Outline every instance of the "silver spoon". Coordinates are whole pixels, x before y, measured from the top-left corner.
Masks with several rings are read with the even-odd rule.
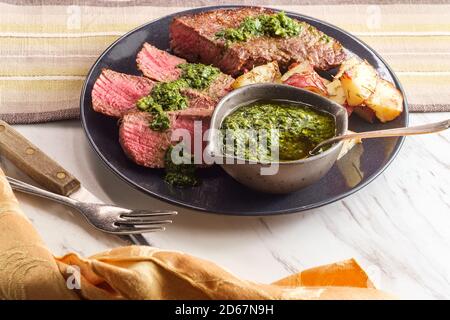
[[[390,129],[347,134],[342,135],[338,136],[325,140],[314,147],[314,149],[310,151],[310,154],[313,155],[324,146],[338,141],[350,139],[358,139],[373,138],[388,137],[403,136],[424,134],[433,133],[445,130],[450,128],[450,119],[447,120],[423,125]]]

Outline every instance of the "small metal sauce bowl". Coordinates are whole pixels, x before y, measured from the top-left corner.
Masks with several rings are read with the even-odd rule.
[[[211,129],[208,135],[208,143],[207,151],[216,163],[220,164],[227,173],[239,182],[253,189],[269,193],[287,193],[295,191],[314,183],[323,177],[331,168],[335,162],[343,145],[342,141],[333,145],[328,149],[316,155],[299,160],[265,163],[250,161],[228,155],[224,155],[219,142],[221,124],[225,117],[238,108],[259,100],[286,100],[296,103],[307,104],[318,110],[326,111],[335,117],[336,125],[336,135],[341,135],[346,133],[348,125],[348,118],[347,111],[340,105],[326,98],[311,92],[291,86],[279,84],[256,84],[243,87],[233,91],[223,98],[216,107],[211,120]],[[262,175],[260,169],[278,165],[278,171],[272,175]]]

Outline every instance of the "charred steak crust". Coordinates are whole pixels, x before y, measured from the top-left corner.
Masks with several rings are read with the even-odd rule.
[[[198,14],[175,17],[170,26],[170,45],[175,54],[186,59],[191,62],[199,62],[213,65],[218,67],[225,73],[235,76],[239,75],[255,66],[273,61],[277,61],[280,67],[285,70],[293,62],[309,61],[317,70],[328,70],[342,63],[345,57],[345,53],[341,44],[305,22],[301,22],[302,28],[299,35],[291,38],[258,37],[245,42],[236,42],[227,46],[224,40],[216,38],[216,33],[226,28],[237,28],[246,17],[251,17],[263,14],[270,14],[275,12],[269,9],[253,7],[235,9],[222,9],[204,12]]]
[[[92,92],[92,106],[95,111],[109,116],[120,117],[129,111],[135,108],[136,101],[150,93],[155,83],[150,79],[143,77],[124,74],[108,69],[103,69],[101,74],[94,84]]]

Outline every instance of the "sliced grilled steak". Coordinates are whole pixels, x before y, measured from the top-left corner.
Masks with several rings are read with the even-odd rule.
[[[340,64],[346,57],[342,46],[337,40],[327,37],[314,27],[302,22],[303,26],[300,35],[289,38],[258,37],[245,42],[235,42],[227,46],[224,40],[216,38],[216,33],[226,28],[237,28],[245,18],[259,15],[264,13],[268,14],[275,13],[271,10],[262,8],[249,7],[247,8],[214,10],[197,14],[178,17],[174,19],[170,27],[170,41],[171,47],[175,54],[185,58],[190,62],[199,62],[216,66],[226,73],[236,76],[259,65],[265,64],[272,61],[277,61],[281,69],[285,70],[291,63],[307,60],[316,68],[322,70],[327,70]]]
[[[206,94],[194,89],[188,88],[181,90],[181,92],[188,100],[188,105],[190,109],[208,109],[212,110],[215,108],[216,104],[216,100],[212,98]]]
[[[210,118],[211,112],[206,109],[188,109],[170,113],[171,129],[163,132],[155,131],[151,130],[149,126],[152,117],[149,113],[136,111],[126,114],[122,119],[119,134],[119,141],[124,151],[130,159],[139,165],[154,168],[164,168],[164,156],[169,146],[178,142],[170,140],[175,129],[186,129],[191,138],[191,146],[194,146],[194,124],[196,120],[202,121],[201,126],[201,136],[209,127]]]
[[[136,101],[149,94],[155,83],[148,78],[129,75],[113,71],[108,69],[104,69],[99,77],[94,84],[92,92],[92,104],[95,111],[111,116],[120,117],[130,110],[135,108]]]
[[[138,54],[137,58],[138,68],[142,71],[145,76],[158,81],[172,81],[177,79],[181,74],[181,70],[176,66],[187,61],[159,49],[147,43],[145,43],[142,50]],[[217,102],[231,90],[231,84],[233,83],[234,79],[228,75],[221,73],[211,84],[208,88],[201,91],[210,97]]]
[[[111,116],[120,117],[131,110],[135,110],[136,102],[141,98],[149,94],[155,83],[145,77],[132,76],[115,72],[111,70],[104,70],[99,78],[94,85],[92,93],[93,107],[95,111]],[[194,89],[187,88],[182,90],[183,94],[188,98],[188,104],[189,108],[195,108],[214,109],[218,101],[232,89],[231,85],[234,79],[228,75],[220,74],[207,89],[201,91]]]
[[[213,99],[216,103],[227,94],[231,91],[232,91],[232,87],[231,86],[234,81],[234,78],[226,74],[222,73],[221,72],[214,80],[209,87],[202,91],[204,93]]]
[[[187,62],[183,59],[172,55],[165,51],[159,49],[147,43],[144,43],[143,47],[138,54],[136,59],[138,68],[142,71],[145,76],[154,80],[166,82],[170,81],[175,80],[180,76],[181,70],[176,66],[178,65]]]
[[[170,144],[170,135],[169,131],[165,132],[155,131],[150,129],[149,124],[151,120],[151,116],[149,113],[136,111],[128,113],[122,118],[119,133],[119,141],[124,151],[131,160],[140,165],[153,168],[160,168],[164,167],[164,156],[167,149]]]
[[[172,140],[176,137],[173,135],[177,133],[176,129],[181,129],[188,133],[188,137],[190,137],[190,145],[186,143],[186,149],[192,154],[198,151],[198,161],[202,161],[203,157],[203,152],[208,142],[203,140],[205,132],[210,128],[210,119],[213,110],[203,109],[188,109],[172,113],[173,118],[171,126],[172,136]]]
[[[93,107],[95,111],[111,116],[120,117],[129,111],[134,110],[137,101],[141,98],[148,95],[155,84],[152,80],[142,77],[128,75],[105,69],[97,80],[92,91]],[[158,49],[148,44],[144,44],[144,49],[142,49],[138,56],[138,65],[139,63],[139,55],[144,56],[147,62],[144,69],[141,60],[141,69],[147,76],[156,79],[164,79],[164,81],[175,80],[180,76],[181,70],[175,67],[180,63],[186,61]],[[231,85],[234,80],[231,76],[221,73],[214,79],[209,87],[203,90],[189,89],[182,89],[188,100],[189,108],[198,108],[213,109],[218,101],[230,91],[232,90]]]

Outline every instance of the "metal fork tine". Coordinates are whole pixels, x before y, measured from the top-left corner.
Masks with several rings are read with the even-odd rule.
[[[164,231],[165,229],[165,227],[156,227],[152,226],[154,227],[138,228],[130,228],[132,229],[126,228],[119,228],[113,233],[120,234],[138,234],[152,232],[160,231]]]
[[[122,217],[134,217],[132,218],[155,217],[163,216],[178,215],[177,211],[152,211],[138,210],[134,210],[128,213],[121,214]]]
[[[148,225],[165,224],[172,223],[172,220],[152,220],[148,219],[142,220],[130,219],[126,219],[128,220],[119,221],[116,223],[117,225],[136,226]]]

